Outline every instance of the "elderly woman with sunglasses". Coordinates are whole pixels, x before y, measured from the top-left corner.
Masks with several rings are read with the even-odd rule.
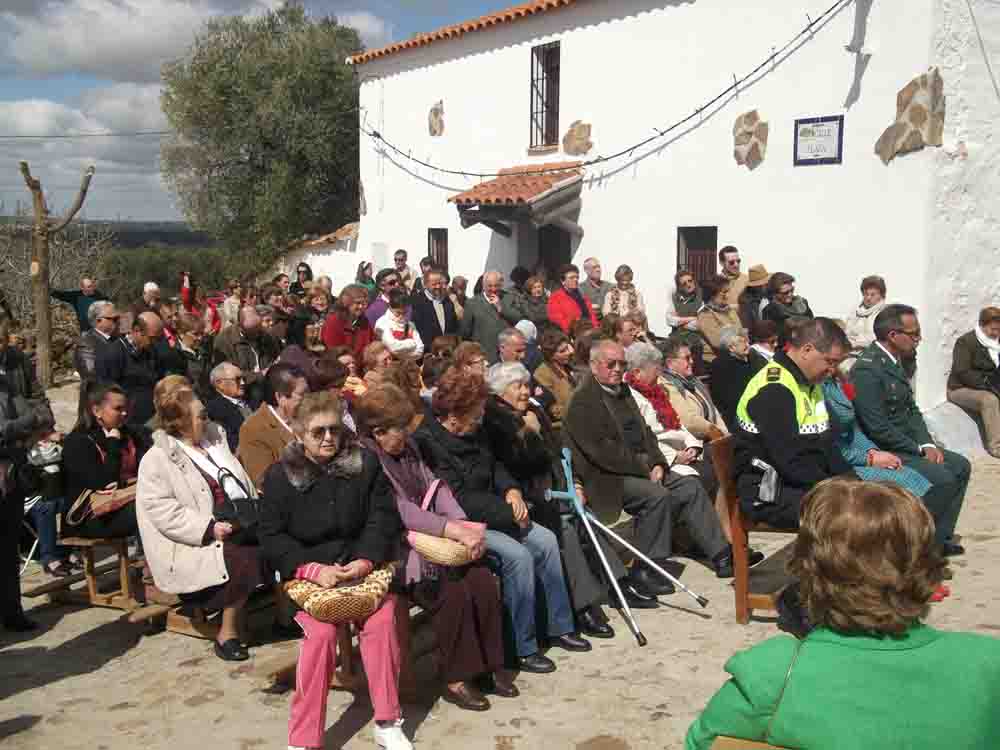
[[[259,534],[266,558],[282,580],[304,579],[328,588],[359,582],[377,566],[394,559],[402,528],[391,486],[375,455],[360,446],[352,433],[344,427],[340,400],[328,391],[306,395],[296,408],[291,423],[296,439],[286,447],[280,459],[265,475]],[[373,615],[360,622],[360,649],[374,709],[376,744],[389,750],[412,750],[403,732],[398,690],[400,653],[395,623],[396,597],[390,594]],[[305,633],[297,666],[296,689],[291,706],[288,747],[292,748],[321,748],[324,744],[327,699],[336,659],[337,625],[318,621],[303,611],[294,617]]]
[[[240,641],[239,624],[248,596],[265,581],[257,547],[234,541],[241,530],[237,521],[215,520],[234,517],[225,511],[232,502],[257,498],[253,483],[230,451],[224,430],[208,420],[204,405],[189,387],[178,387],[161,395],[156,404],[160,428],[154,435],[154,443],[139,465],[136,504],[136,513],[145,554],[158,589],[179,595],[183,602],[209,609],[222,609],[221,626],[214,646],[217,657],[231,662],[249,659],[247,647]]]

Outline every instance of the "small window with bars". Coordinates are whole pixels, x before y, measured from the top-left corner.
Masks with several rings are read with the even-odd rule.
[[[531,129],[530,144],[531,148],[559,145],[559,99],[560,77],[560,42],[553,42],[532,48],[531,101]]]

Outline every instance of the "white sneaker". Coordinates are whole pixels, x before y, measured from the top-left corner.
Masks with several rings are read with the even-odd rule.
[[[374,738],[377,745],[388,750],[413,750],[413,746],[402,731],[403,719],[399,718],[394,724],[383,727],[376,724],[374,731]]]

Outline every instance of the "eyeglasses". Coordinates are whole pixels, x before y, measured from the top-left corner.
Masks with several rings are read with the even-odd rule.
[[[604,363],[605,367],[610,370],[619,369],[623,371],[627,370],[627,362],[624,360],[605,360]]]
[[[120,320],[120,316],[115,315],[117,316],[101,316],[97,319],[102,320],[111,320],[117,322]]]
[[[387,287],[394,287],[399,285],[399,281],[395,279],[387,279],[383,281],[383,285]]]
[[[910,331],[903,329],[898,329],[894,332],[897,333],[904,334],[913,340],[918,341],[922,339],[922,334],[920,330]]]
[[[787,289],[777,291],[775,294],[776,297],[782,297],[791,296],[795,293],[795,289],[796,288],[792,287]]]
[[[737,258],[733,259],[731,259],[727,260],[727,264],[730,265],[738,265],[741,263],[741,259]]]
[[[241,384],[245,384],[246,380],[244,376],[240,376],[236,377],[232,377],[222,378],[218,380],[221,382],[229,381]]]
[[[311,438],[315,441],[319,442],[325,437],[335,438],[339,436],[341,429],[341,425],[329,425],[312,428],[308,431]]]

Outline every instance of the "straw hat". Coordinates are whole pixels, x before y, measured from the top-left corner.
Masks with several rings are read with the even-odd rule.
[[[748,272],[748,286],[754,287],[758,287],[767,285],[771,276],[767,271],[764,265],[759,264],[751,267]]]

